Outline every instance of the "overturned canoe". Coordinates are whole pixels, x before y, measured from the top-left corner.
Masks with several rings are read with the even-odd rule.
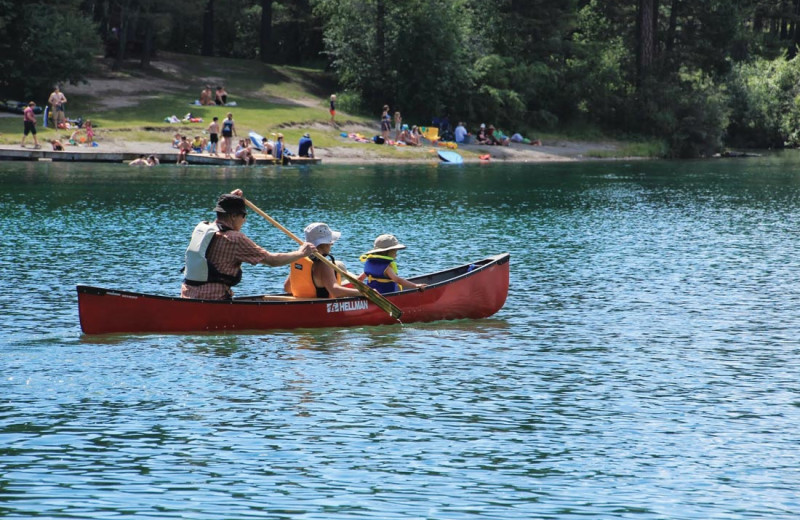
[[[284,295],[266,295],[239,297],[226,301],[198,300],[145,294],[79,285],[77,289],[81,328],[85,334],[130,333],[173,333],[219,331],[250,331],[304,328],[365,326],[398,323],[384,311],[366,299],[357,297],[333,299],[300,299]],[[505,304],[509,285],[509,254],[505,253],[443,271],[411,278],[414,282],[428,284],[424,291],[410,290],[384,295],[402,310],[401,322],[408,323],[444,320],[485,318],[494,314]]]

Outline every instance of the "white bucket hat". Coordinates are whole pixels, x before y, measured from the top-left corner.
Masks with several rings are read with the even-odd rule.
[[[316,247],[322,244],[332,244],[341,237],[341,233],[337,231],[332,231],[328,225],[324,223],[311,223],[304,230],[306,241],[312,244]]]
[[[376,238],[374,242],[374,248],[366,253],[364,254],[374,254],[395,250],[406,249],[405,245],[399,243],[398,239],[394,235],[388,234],[383,234]]]

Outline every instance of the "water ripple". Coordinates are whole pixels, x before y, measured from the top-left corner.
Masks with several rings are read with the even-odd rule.
[[[602,518],[679,519],[795,518],[800,513],[795,425],[800,422],[798,261],[795,245],[800,181],[781,160],[768,157],[759,162],[588,164],[446,169],[427,167],[192,170],[192,178],[168,168],[143,173],[116,166],[0,165],[3,202],[21,209],[3,215],[4,229],[14,229],[0,255],[4,265],[12,265],[10,288],[2,294],[4,339],[0,353],[0,512],[4,518],[217,518],[544,519]],[[166,335],[85,337],[78,331],[75,284],[84,283],[176,295],[186,236],[198,218],[208,216],[212,195],[238,185],[294,231],[322,218],[344,233],[336,256],[352,263],[378,233],[394,232],[409,246],[401,257],[404,273],[420,273],[503,251],[512,252],[511,287],[506,307],[491,319],[414,325],[234,335]],[[248,268],[241,293],[259,293],[278,287],[286,273],[280,269]],[[265,223],[249,218],[248,233],[274,251],[294,247]]]

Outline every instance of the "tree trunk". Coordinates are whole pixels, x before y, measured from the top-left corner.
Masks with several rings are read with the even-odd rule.
[[[787,58],[792,59],[797,55],[797,48],[800,43],[800,0],[795,0],[794,4],[792,21],[791,42],[788,46],[787,53]]]
[[[638,76],[637,80],[641,84],[642,81],[649,73],[656,56],[656,32],[657,22],[658,0],[639,0],[638,24],[638,46],[637,50],[638,64]]]
[[[376,15],[376,47],[378,62],[378,71],[379,75],[378,82],[383,82],[383,80],[386,76],[386,63],[385,40],[385,6],[383,0],[377,0]]]
[[[271,61],[272,49],[272,6],[273,0],[261,0],[262,11],[260,33],[260,58],[262,62],[267,63]]]
[[[118,29],[118,46],[116,56],[111,70],[117,71],[121,69],[126,55],[126,51],[128,35],[127,36],[129,23],[128,18],[129,13],[125,7],[121,8],[120,20],[120,25]]]
[[[205,7],[203,17],[203,32],[201,48],[201,54],[204,56],[213,56],[214,38],[214,0],[208,0]]]
[[[150,66],[152,56],[154,51],[155,35],[155,29],[154,14],[149,13],[141,17],[145,23],[145,31],[142,52],[140,63],[140,67],[144,69]]]
[[[670,10],[670,14],[666,40],[665,47],[668,53],[673,49],[675,42],[675,38],[677,27],[677,16],[680,0],[672,0],[672,4]]]

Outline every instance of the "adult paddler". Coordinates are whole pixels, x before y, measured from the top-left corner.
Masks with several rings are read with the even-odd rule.
[[[214,223],[202,222],[196,226],[186,253],[185,279],[181,291],[181,297],[188,298],[220,300],[231,299],[233,295],[232,287],[240,282],[242,275],[241,265],[245,262],[255,265],[260,263],[272,266],[282,266],[313,254],[316,250],[315,246],[307,242],[302,244],[297,251],[284,253],[272,253],[257,245],[241,231],[248,215],[242,190],[238,189],[220,196],[215,207],[216,219]]]

